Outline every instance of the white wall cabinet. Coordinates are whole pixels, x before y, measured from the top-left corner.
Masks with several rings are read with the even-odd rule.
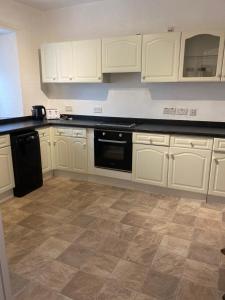
[[[0,172],[0,193],[3,193],[13,188],[14,186],[14,177],[12,161],[11,148],[9,145],[8,146],[1,148],[0,149],[0,167],[1,165]]]
[[[180,64],[179,73],[179,80],[184,81],[221,81],[221,75],[222,63],[224,51],[224,33],[218,32],[210,32],[208,33],[182,33],[181,46]]]
[[[101,63],[101,39],[91,40],[77,41],[73,42],[73,82],[103,82]]]
[[[179,59],[180,49],[180,45],[181,33],[171,32],[167,33],[143,35],[142,56],[142,82],[173,82],[178,80]]]
[[[137,182],[148,184],[161,186],[165,187],[167,186],[168,164],[168,154],[169,148],[162,146],[154,146],[138,144],[133,144],[133,180]]]
[[[58,78],[58,82],[70,82],[74,80],[73,75],[73,63],[72,65],[73,57],[73,49],[72,42],[65,42],[63,43],[58,43],[56,44],[57,56],[57,60]]]
[[[50,82],[57,82],[59,79],[58,75],[57,60],[57,44],[53,43],[49,43],[51,44],[46,44],[42,45],[41,50],[41,59],[42,77],[42,81],[47,83]]]
[[[141,57],[142,35],[135,35],[133,36],[128,36],[111,38],[107,38],[102,40],[102,69],[103,73],[110,73],[133,72],[141,72]]]
[[[168,174],[168,186],[171,188],[185,190],[200,193],[207,194],[210,168],[211,158],[211,150],[190,149],[186,148],[170,147],[169,173]]]

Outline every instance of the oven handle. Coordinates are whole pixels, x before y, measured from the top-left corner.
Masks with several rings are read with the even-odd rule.
[[[112,140],[102,139],[98,139],[98,142],[110,143],[121,144],[127,144],[127,141],[122,141]]]

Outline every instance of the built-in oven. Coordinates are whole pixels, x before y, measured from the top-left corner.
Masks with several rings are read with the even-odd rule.
[[[95,129],[94,134],[94,147],[95,167],[104,168],[122,171],[128,172],[132,171],[132,132],[126,132],[110,130],[105,130]]]

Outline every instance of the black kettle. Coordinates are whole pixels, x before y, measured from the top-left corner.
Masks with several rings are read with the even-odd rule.
[[[46,110],[44,106],[40,105],[34,105],[36,106],[32,106],[32,116],[34,120],[43,120],[46,116]]]

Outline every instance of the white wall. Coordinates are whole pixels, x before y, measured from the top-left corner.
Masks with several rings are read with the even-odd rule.
[[[44,36],[45,32],[42,18],[44,14],[39,11],[17,3],[11,0],[0,0],[0,28],[8,28],[11,30],[15,31],[17,38],[19,61],[19,70],[20,74],[23,108],[23,115],[30,115],[31,111],[31,106],[34,104],[42,104],[47,105],[47,99],[45,95],[41,90],[40,85],[39,64],[38,49],[45,38]]]
[[[14,33],[4,33],[0,35],[0,118],[13,117],[23,116],[23,105],[22,98],[20,77],[19,66],[17,45],[16,34]]]

